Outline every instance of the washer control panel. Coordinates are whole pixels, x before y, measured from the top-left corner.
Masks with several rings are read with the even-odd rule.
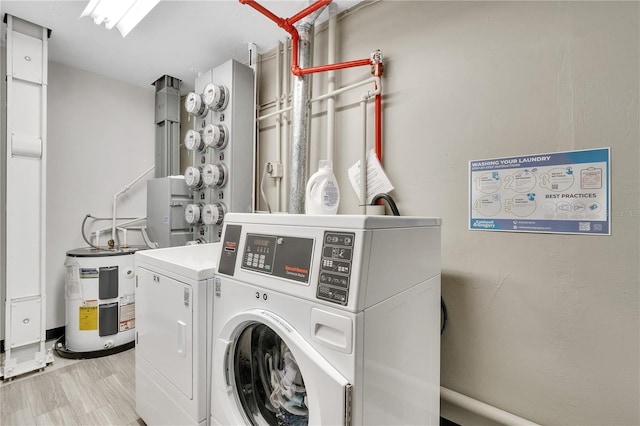
[[[254,234],[247,233],[241,268],[303,283],[309,283],[311,263],[313,253],[314,239],[287,236]]]
[[[353,246],[355,238],[355,233],[345,233],[325,230],[321,255],[321,259],[316,298],[342,305],[347,305],[348,299],[353,257]]]

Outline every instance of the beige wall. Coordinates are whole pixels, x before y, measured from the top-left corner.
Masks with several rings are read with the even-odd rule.
[[[153,87],[142,88],[50,61],[49,66],[48,107],[47,209],[47,319],[46,326],[48,330],[65,325],[64,268],[66,251],[86,246],[80,231],[83,218],[88,213],[100,217],[111,217],[113,196],[154,164],[154,144],[155,136]],[[118,198],[118,217],[144,217],[146,213],[146,184],[143,179]],[[99,222],[92,228],[90,219],[87,223],[87,233],[96,228],[110,227],[110,222]],[[128,237],[130,244],[142,244],[140,237],[131,232]],[[106,244],[107,237],[103,234],[101,245]],[[148,176],[153,177],[153,171]]]
[[[443,270],[442,291],[449,309],[449,325],[442,339],[442,386],[543,424],[640,424],[639,347],[640,219],[639,128],[639,2],[467,2],[381,1],[349,14],[338,22],[338,60],[360,59],[379,47],[385,56],[383,164],[396,188],[392,193],[402,214],[443,217]],[[496,157],[595,148],[611,147],[612,195],[612,236],[598,236],[495,233],[468,230],[468,160]],[[346,169],[359,159],[360,125],[358,103],[362,90],[338,98],[336,157],[333,162],[342,193],[340,213],[358,213],[356,198],[347,180]],[[313,106],[310,173],[325,154],[325,104]],[[275,98],[275,59],[266,54],[260,68],[260,102],[265,103]],[[273,118],[261,123],[260,162],[275,161],[275,127]],[[339,87],[369,76],[368,68],[338,72]],[[326,63],[325,31],[316,36],[315,64]],[[315,76],[314,94],[325,90],[326,75]],[[272,204],[275,197],[274,181],[266,181],[266,192]],[[442,412],[453,420],[463,418],[448,405]],[[370,124],[369,144],[374,140]]]
[[[68,250],[86,246],[80,231],[83,218],[88,213],[98,217],[111,217],[113,196],[152,165],[154,157],[154,92],[152,88],[141,88],[49,61],[47,107],[48,111],[47,186],[47,236],[46,257],[47,297],[46,330],[65,326],[65,257]],[[142,217],[146,215],[146,185],[142,180],[118,198],[118,217]],[[87,234],[94,229],[110,226],[110,222],[94,222],[87,222]],[[134,233],[129,233],[129,244],[143,244],[142,239]],[[4,338],[4,314],[0,318],[0,337]],[[0,294],[4,294],[4,283],[0,283]],[[2,100],[6,96],[2,84]],[[0,314],[5,309],[1,303]],[[102,238],[103,245],[107,238]],[[4,48],[1,52],[4,59]]]

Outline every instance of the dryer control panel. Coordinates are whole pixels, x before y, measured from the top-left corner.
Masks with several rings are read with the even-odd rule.
[[[353,246],[355,238],[355,233],[344,233],[325,230],[321,255],[321,259],[316,298],[343,305],[348,304],[348,298],[353,256]]]

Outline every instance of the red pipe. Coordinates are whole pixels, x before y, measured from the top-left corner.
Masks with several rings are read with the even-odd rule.
[[[382,163],[382,97],[380,93],[375,96],[375,152],[379,161]],[[383,69],[382,58],[381,53],[379,57],[378,55],[374,61],[373,72],[375,76],[381,78],[383,73]]]
[[[293,75],[300,77],[307,74],[336,70],[354,67],[369,65],[373,65],[373,74],[378,77],[382,77],[383,67],[381,60],[370,58],[305,68],[299,67],[299,33],[293,24],[303,18],[325,6],[332,2],[332,0],[318,0],[290,18],[281,18],[271,12],[255,0],[238,0],[242,4],[249,5],[273,21],[291,35],[292,39],[292,60],[291,71]],[[375,95],[375,152],[378,159],[382,162],[382,111],[381,94]]]
[[[332,0],[320,0],[310,5],[290,18],[281,18],[274,14],[263,6],[258,3],[254,0],[239,0],[240,3],[250,6],[270,19],[286,31],[293,36],[295,32],[297,36],[297,31],[293,25],[296,22],[332,2]]]
[[[255,0],[239,0],[240,4],[245,4],[252,7],[273,21],[291,35],[292,39],[292,61],[291,70],[292,74],[299,77],[308,74],[348,68],[373,64],[369,58],[358,60],[320,66],[304,68],[299,67],[299,46],[299,33],[293,24],[303,18],[325,6],[332,2],[332,0],[318,0],[290,18],[281,18],[271,12]]]
[[[292,38],[292,59],[291,72],[295,75],[299,77],[301,75],[296,74],[296,70],[300,70],[299,63],[299,35],[297,31],[294,26],[293,32],[289,32]]]
[[[375,152],[378,159],[382,164],[382,118],[382,113],[381,95],[379,94],[375,96]]]
[[[268,18],[275,22],[278,26],[284,29],[289,32],[291,25],[287,20],[279,17],[258,3],[254,0],[239,0],[240,3],[253,7],[256,10],[264,15]]]
[[[342,69],[367,65],[371,65],[371,61],[369,58],[363,59],[331,64],[318,66],[305,68],[298,68],[299,74],[293,74],[297,75],[301,75]]]
[[[295,15],[287,20],[292,24],[314,12],[327,5],[333,1],[331,0],[319,0],[314,3],[310,5]]]

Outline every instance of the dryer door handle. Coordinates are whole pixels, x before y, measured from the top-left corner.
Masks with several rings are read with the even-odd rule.
[[[178,327],[177,334],[177,351],[181,356],[186,357],[186,323],[180,320],[177,323]]]

